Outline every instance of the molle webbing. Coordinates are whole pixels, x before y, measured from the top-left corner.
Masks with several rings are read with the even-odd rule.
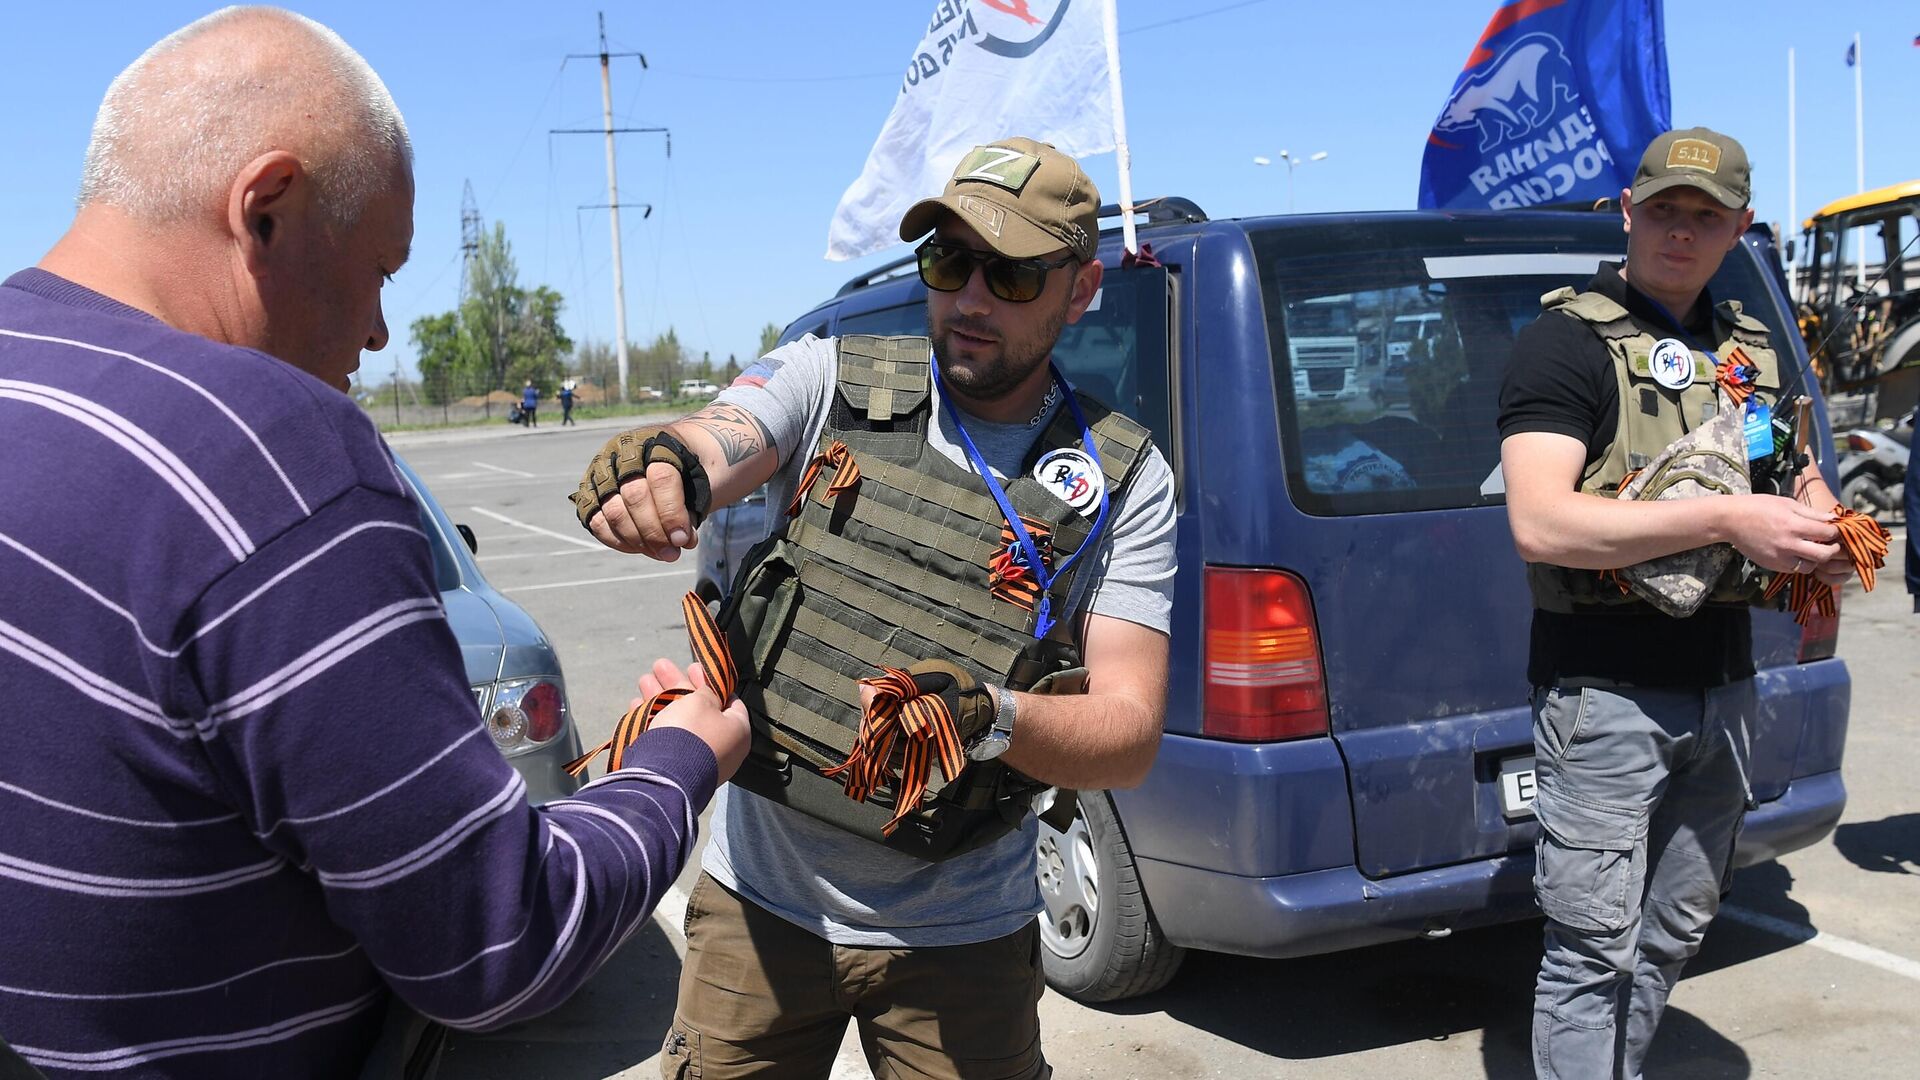
[[[977,474],[928,445],[933,416],[931,347],[927,339],[850,336],[838,340],[838,375],[826,424],[781,525],[742,566],[725,617],[742,671],[741,695],[755,719],[756,734],[817,775],[751,789],[860,832],[871,812],[820,804],[812,783],[840,784],[894,810],[882,831],[892,845],[915,851],[909,830],[894,832],[903,815],[878,759],[890,738],[906,744],[887,756],[905,766],[900,794],[916,800],[923,780],[934,801],[914,806],[945,844],[970,846],[1007,830],[1025,810],[1002,804],[1033,786],[995,761],[963,766],[956,778],[928,765],[944,729],[922,723],[929,706],[904,701],[863,717],[859,682],[925,660],[946,660],[984,681],[1023,690],[1051,674],[1077,666],[1077,654],[1064,639],[1072,620],[1061,620],[1047,642],[1034,642],[1031,594],[992,588],[996,570],[1005,580],[1008,548],[1003,510]],[[1004,480],[1004,493],[1018,514],[1051,538],[1051,566],[1057,568],[1089,542],[1093,523],[1028,475],[1045,452],[1079,445],[1084,431],[1064,409],[1040,435],[1021,473]],[[1147,430],[1090,398],[1079,397],[1104,471],[1109,500],[1117,500],[1151,448]],[[1063,614],[1078,570],[1093,563],[1091,550],[1051,583],[1052,607]],[[981,815],[964,819],[938,817],[950,811]]]
[[[930,394],[931,351],[924,338],[850,335],[837,338],[840,395],[869,422],[884,422],[912,414],[925,404]]]
[[[1613,435],[1602,455],[1582,471],[1580,492],[1615,498],[1631,475],[1716,412],[1721,406],[1719,370],[1705,354],[1689,349],[1694,366],[1692,384],[1679,391],[1662,386],[1652,375],[1651,355],[1657,342],[1671,334],[1649,330],[1619,303],[1599,293],[1559,289],[1542,297],[1542,307],[1581,320],[1603,342],[1611,358],[1619,403]],[[1757,370],[1751,390],[1761,401],[1773,406],[1782,387],[1780,364],[1765,325],[1743,312],[1737,301],[1727,301],[1714,308],[1715,353],[1723,358],[1737,351]],[[1530,563],[1528,574],[1535,605],[1547,611],[1568,612],[1585,607],[1646,603],[1599,572]],[[1713,603],[1739,603],[1759,597],[1759,582],[1742,570],[1744,563],[1737,559],[1708,600]]]

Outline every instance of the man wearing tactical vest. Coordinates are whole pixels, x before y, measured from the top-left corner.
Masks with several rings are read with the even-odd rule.
[[[1100,291],[1097,189],[1075,161],[1050,146],[1017,138],[972,149],[941,194],[908,209],[899,236],[912,243],[927,291],[927,337],[803,337],[766,355],[707,407],[651,436],[629,431],[602,448],[574,497],[584,524],[607,546],[671,562],[694,544],[699,517],[770,482],[768,506],[786,509],[772,536],[747,556],[718,619],[756,734],[748,765],[717,801],[702,875],[688,902],[687,945],[677,1010],[660,1059],[666,1077],[827,1077],[851,1018],[877,1075],[1047,1077],[1036,1007],[1042,991],[1033,802],[1046,789],[1101,789],[1138,784],[1156,755],[1164,706],[1174,556],[1172,474],[1143,427],[1070,386],[1050,358],[1064,325],[1078,321]]]
[[[1621,203],[1628,248],[1624,265],[1604,266],[1581,294],[1567,288],[1542,298],[1546,312],[1519,335],[1501,398],[1502,465],[1515,546],[1528,565],[1534,610],[1528,676],[1534,691],[1538,842],[1535,891],[1547,921],[1531,1031],[1536,1072],[1541,1078],[1637,1078],[1668,996],[1719,906],[1748,797],[1748,730],[1756,707],[1749,604],[1758,600],[1768,572],[1809,571],[1838,584],[1850,571],[1828,511],[1836,503],[1813,469],[1780,468],[1797,448],[1773,437],[1772,412],[1784,409],[1782,363],[1768,328],[1730,301],[1716,305],[1705,287],[1752,221],[1748,159],[1738,141],[1703,128],[1667,132],[1649,146]]]

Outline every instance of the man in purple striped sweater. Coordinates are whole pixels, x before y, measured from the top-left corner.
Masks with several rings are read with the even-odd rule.
[[[165,38],[114,80],[98,115],[74,225],[40,264],[0,284],[0,682],[7,705],[0,743],[0,1039],[49,1076],[352,1077],[362,1068],[394,1000],[457,1029],[494,1029],[558,1005],[643,923],[694,847],[696,815],[747,751],[745,712],[702,689],[665,710],[618,771],[539,811],[483,732],[412,504],[374,427],[340,390],[362,350],[386,345],[379,286],[405,260],[411,236],[411,145],[389,95],[367,64],[324,26],[274,9],[226,9]],[[683,686],[684,673],[662,660],[650,679]]]

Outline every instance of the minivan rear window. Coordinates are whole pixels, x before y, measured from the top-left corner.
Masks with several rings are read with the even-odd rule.
[[[1249,230],[1260,275],[1283,436],[1287,490],[1294,504],[1309,514],[1335,517],[1501,504],[1505,496],[1492,475],[1499,461],[1498,396],[1517,332],[1539,315],[1541,295],[1563,286],[1584,287],[1601,264],[1625,257],[1618,218],[1582,220],[1571,230],[1547,215],[1515,215],[1510,219],[1417,220],[1370,222],[1364,231],[1275,227]],[[1731,252],[1709,288],[1715,300],[1738,299],[1775,330],[1775,348],[1791,357],[1791,344],[1754,256],[1744,245]]]

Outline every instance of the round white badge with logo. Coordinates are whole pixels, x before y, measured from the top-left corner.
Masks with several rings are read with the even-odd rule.
[[[1049,491],[1063,500],[1083,516],[1091,516],[1097,509],[1104,487],[1104,476],[1084,451],[1072,447],[1053,450],[1042,457],[1033,470],[1032,477]]]
[[[1687,346],[1679,340],[1667,338],[1657,341],[1649,357],[1651,375],[1664,387],[1674,390],[1684,390],[1694,382],[1694,358]]]

